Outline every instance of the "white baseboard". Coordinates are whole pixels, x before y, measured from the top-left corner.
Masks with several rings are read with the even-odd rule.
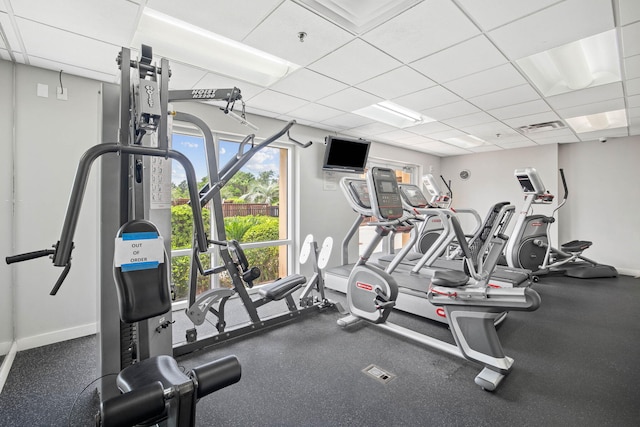
[[[0,394],[8,377],[9,373],[17,352],[17,343],[14,341],[10,346],[10,348],[7,353],[0,367]]]
[[[631,276],[636,278],[640,278],[640,270],[631,269],[617,268],[616,268],[619,274],[624,275]]]
[[[96,322],[88,324],[66,329],[28,337],[20,338],[16,339],[18,351],[26,350],[56,343],[86,336],[96,334],[97,330]]]

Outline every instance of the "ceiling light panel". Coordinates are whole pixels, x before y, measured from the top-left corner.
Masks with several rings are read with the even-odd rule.
[[[592,132],[623,127],[627,127],[627,119],[625,109],[620,109],[622,110],[611,111],[595,114],[564,119],[573,130],[578,133]]]
[[[605,32],[570,43],[518,60],[517,64],[546,97],[568,92],[620,81],[620,72],[616,34],[615,30]]]
[[[282,0],[261,0],[257,2],[253,0],[235,0],[231,2],[223,1],[197,0],[189,0],[187,8],[183,2],[172,0],[148,0],[146,6],[202,28],[225,37],[240,41],[246,37]]]
[[[403,66],[383,74],[361,83],[357,85],[358,88],[386,99],[392,99],[415,92],[418,89],[425,89],[436,85],[435,82],[407,66]]]
[[[470,152],[465,149],[439,141],[429,142],[422,144],[412,146],[418,149],[425,150],[429,152],[434,153],[438,155],[456,155],[469,154]]]
[[[399,128],[405,128],[418,125],[424,123],[434,121],[434,120],[419,113],[389,101],[384,101],[354,111],[352,113]]]
[[[492,92],[501,90],[527,83],[520,73],[510,64],[505,64],[500,66],[442,84],[453,92],[467,99]]]
[[[539,0],[535,1],[527,0],[511,0],[507,1],[499,0],[484,0],[480,2],[476,0],[458,0],[458,2],[466,12],[472,16],[474,20],[485,30],[490,30],[497,27],[518,19],[537,11],[557,2],[557,0]]]
[[[349,87],[347,85],[325,76],[307,69],[301,69],[272,85],[271,89],[294,96],[312,101],[325,97]]]
[[[385,72],[389,71],[402,65],[402,64],[390,56],[375,48],[369,44],[359,39],[356,39],[351,42],[310,65],[309,68],[315,71],[350,85],[355,85]]]
[[[355,34],[360,34],[384,22],[422,0],[387,0],[383,2],[360,1],[344,0],[294,0],[304,5],[330,20]]]
[[[350,33],[299,5],[289,1],[284,2],[246,37],[243,42],[262,50],[266,51],[295,63],[306,66],[349,42],[353,37]],[[299,39],[297,34],[302,31],[308,33],[302,44]],[[255,0],[250,1],[252,5]]]
[[[468,134],[461,136],[443,139],[443,142],[462,148],[469,149],[467,148],[478,147],[484,145],[485,141],[473,135]]]
[[[263,86],[269,86],[300,67],[297,65],[267,53],[174,18],[146,7],[133,40],[134,47],[144,44],[152,46],[155,54],[187,64],[191,64],[210,71]]]
[[[69,0],[61,1],[39,0],[22,0],[10,2],[16,17],[27,17],[31,21],[38,22],[53,27],[119,46],[128,46],[130,37],[135,28],[139,5],[126,1],[108,2],[91,2],[84,0]],[[88,15],[92,19],[85,19]]]
[[[417,61],[411,63],[411,67],[428,76],[439,83],[443,83],[452,80],[506,63],[506,59],[489,41],[485,36],[481,35],[470,40],[466,41]]]
[[[489,36],[509,59],[516,59],[525,57],[599,33],[615,28],[613,17],[612,1],[608,0],[567,0],[556,4],[496,29],[490,32]],[[567,26],[567,19],[570,19],[571,24]]]
[[[458,8],[452,1],[424,1],[394,18],[365,34],[361,37],[406,63],[411,62],[441,50],[479,34],[479,30]]]

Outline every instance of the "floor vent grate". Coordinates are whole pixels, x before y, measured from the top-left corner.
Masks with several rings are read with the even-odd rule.
[[[372,364],[361,371],[371,377],[384,384],[388,383],[396,377],[395,375],[388,372],[375,365]]]

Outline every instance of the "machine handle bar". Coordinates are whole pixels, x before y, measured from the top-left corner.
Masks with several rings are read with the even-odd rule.
[[[568,197],[568,189],[565,177],[563,168],[560,168],[559,170],[562,181],[563,186],[564,190],[564,199],[566,200]]]
[[[41,250],[10,256],[6,257],[5,260],[7,264],[10,264],[25,261],[42,257],[55,254],[55,250],[51,249],[44,249],[46,250]]]

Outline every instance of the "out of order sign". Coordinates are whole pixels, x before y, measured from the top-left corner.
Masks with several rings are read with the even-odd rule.
[[[156,268],[159,264],[164,262],[164,241],[163,237],[154,232],[145,232],[141,233],[123,233],[122,237],[115,238],[114,267],[121,267],[123,271],[129,271]]]

